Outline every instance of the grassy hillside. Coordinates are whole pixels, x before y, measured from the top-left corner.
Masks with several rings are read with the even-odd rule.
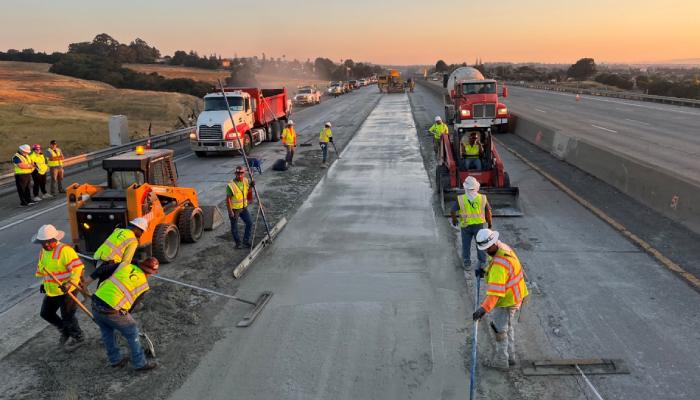
[[[108,120],[111,115],[122,114],[128,117],[131,138],[147,136],[149,122],[154,134],[174,129],[178,122],[177,116],[185,118],[194,109],[201,109],[201,100],[184,94],[117,89],[104,83],[84,80],[48,73],[49,64],[13,62],[0,62],[0,138],[0,170],[7,172],[10,167],[9,160],[19,144],[28,143],[39,143],[46,147],[51,139],[57,139],[68,156],[106,147],[108,143]]]

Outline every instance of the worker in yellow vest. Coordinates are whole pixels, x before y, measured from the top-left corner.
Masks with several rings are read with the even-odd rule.
[[[83,264],[76,251],[70,246],[59,241],[64,237],[65,232],[58,230],[52,225],[42,225],[32,239],[32,242],[41,244],[42,248],[39,255],[35,276],[42,279],[41,292],[45,294],[42,304],[40,313],[41,317],[59,330],[60,334],[59,344],[69,351],[73,350],[84,342],[83,334],[76,317],[77,305],[67,293],[75,291],[80,284],[84,268]],[[60,308],[61,318],[56,313]]]
[[[49,172],[51,177],[50,192],[53,196],[57,193],[65,193],[62,184],[64,171],[63,168],[63,164],[64,156],[56,141],[51,139],[49,148],[47,148]]]
[[[287,124],[282,133],[282,143],[286,148],[286,160],[289,165],[293,165],[293,159],[295,151],[297,144],[297,136],[294,128],[295,124],[293,120],[288,120]]]
[[[461,151],[462,158],[464,159],[464,169],[469,170],[482,170],[481,158],[483,155],[483,148],[478,131],[472,131],[468,137],[468,139],[465,137],[462,142]]]
[[[34,183],[33,190],[34,201],[38,201],[47,198],[54,197],[50,194],[48,194],[46,188],[47,174],[49,170],[47,157],[42,153],[41,145],[35,143],[32,148],[33,150],[29,157],[36,167],[32,173],[32,178]],[[41,191],[41,196],[39,195]]]
[[[18,152],[14,154],[12,161],[14,168],[14,175],[18,194],[20,198],[20,206],[24,207],[36,204],[31,197],[31,176],[35,168],[35,167],[30,157],[31,148],[28,144],[24,144],[18,147]]]
[[[434,150],[437,154],[440,143],[440,140],[443,135],[449,135],[449,129],[448,125],[443,122],[440,116],[436,116],[434,124],[429,128],[429,132],[433,134],[434,140],[433,145],[434,143]]]
[[[116,368],[121,368],[128,363],[129,357],[122,357],[121,352],[116,340],[115,331],[119,332],[126,339],[131,355],[132,364],[136,371],[146,371],[157,367],[157,363],[146,360],[143,348],[139,341],[139,330],[130,312],[145,292],[149,290],[148,277],[158,272],[159,263],[156,258],[150,257],[136,265],[130,264],[126,265],[104,264],[97,268],[91,275],[91,281],[97,279],[101,282],[92,297],[92,309],[95,321],[100,328],[102,340],[105,346],[110,365]]]
[[[252,219],[247,207],[249,203],[253,201],[253,196],[251,188],[255,184],[246,177],[247,170],[244,166],[238,166],[235,171],[235,178],[227,184],[226,195],[228,213],[230,220],[232,235],[237,249],[245,248],[251,248]],[[245,225],[245,230],[242,243],[239,235],[238,226],[238,218],[242,219]]]
[[[470,175],[463,183],[465,193],[457,197],[457,201],[453,206],[451,212],[451,217],[452,225],[460,229],[462,247],[463,267],[466,271],[471,269],[471,247],[472,241],[485,224],[492,229],[492,212],[486,195],[479,193],[480,185],[478,181]],[[482,268],[487,260],[485,252],[477,249],[477,257],[479,264],[478,268]]]
[[[495,331],[496,344],[493,357],[485,362],[487,366],[502,370],[508,370],[509,366],[515,365],[515,334],[514,330],[515,314],[528,294],[524,272],[516,253],[507,245],[499,240],[499,232],[488,229],[482,229],[477,234],[476,240],[478,249],[486,251],[490,258],[490,262],[485,269],[477,270],[477,280],[484,276],[487,285],[486,290],[486,297],[480,306],[473,314],[473,320],[478,320],[488,313],[492,314],[491,328]]]
[[[326,121],[324,128],[320,131],[319,141],[322,152],[322,168],[327,168],[327,163],[328,147],[329,143],[333,142],[333,138],[331,128],[331,123]]]
[[[96,251],[92,257],[97,261],[99,267],[101,263],[112,264],[117,264],[124,266],[131,264],[133,258],[138,248],[139,243],[139,239],[148,228],[149,223],[146,218],[141,217],[131,220],[126,228],[116,228]]]

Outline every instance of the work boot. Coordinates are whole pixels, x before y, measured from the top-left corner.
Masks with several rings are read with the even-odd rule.
[[[235,245],[235,249],[242,249],[243,247],[243,245],[239,242],[238,241]]]
[[[43,199],[39,196],[35,196],[33,199],[34,202],[38,202],[42,200]]]
[[[466,271],[471,271],[471,262],[469,261],[463,261],[462,268]]]
[[[154,369],[159,365],[154,361],[147,361],[145,365],[141,367],[135,369],[135,371],[141,372],[150,370]]]
[[[252,243],[249,241],[244,241],[242,244],[244,248],[250,248],[252,247]]]
[[[129,358],[128,356],[124,356],[123,358],[116,363],[114,364],[110,364],[110,367],[115,368],[122,368],[127,365],[128,361],[129,363]]]
[[[72,337],[66,342],[64,346],[64,350],[67,352],[71,352],[75,350],[84,344],[84,339],[81,335],[80,337]]]
[[[49,198],[48,199],[55,197],[52,194],[48,193],[47,193],[43,195],[43,198],[45,199]]]
[[[68,340],[70,336],[69,335],[65,333],[61,333],[61,335],[59,339],[59,346],[64,346]]]
[[[509,358],[508,361],[508,365],[511,366],[515,366],[517,363],[515,359]]]
[[[491,359],[486,359],[482,362],[485,367],[501,371],[509,371],[509,363],[508,361],[493,359],[495,358],[489,358]]]

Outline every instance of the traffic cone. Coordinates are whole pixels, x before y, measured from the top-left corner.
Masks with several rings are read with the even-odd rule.
[[[151,139],[149,138],[146,143],[145,146],[146,149],[151,149]]]
[[[580,101],[580,96],[578,93],[576,96],[576,100],[577,102]]]

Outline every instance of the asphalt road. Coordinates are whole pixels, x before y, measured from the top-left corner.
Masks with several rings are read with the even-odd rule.
[[[619,233],[555,187],[504,149],[498,149],[514,186],[518,186],[525,215],[521,218],[497,219],[494,224],[505,242],[513,246],[525,267],[533,294],[518,329],[518,355],[521,359],[574,358],[622,358],[632,370],[630,375],[593,376],[589,377],[605,399],[695,399],[700,390],[696,372],[700,366],[700,314],[697,306],[700,294],[626,239]],[[413,101],[426,109],[426,116],[439,114],[443,103],[435,94],[419,86]],[[523,398],[535,398],[526,389],[546,385],[551,385],[574,378],[528,378],[521,381],[519,377],[515,380]],[[542,393],[540,398],[572,398],[567,395],[548,392]],[[586,391],[583,381],[578,381],[582,393]]]
[[[658,167],[678,174],[692,181],[700,183],[700,109],[627,100],[592,96],[581,96],[580,101],[576,101],[574,94],[531,89],[512,86],[509,89],[509,98],[505,101],[512,112],[529,117],[556,128],[560,129],[566,133],[606,147]]]
[[[0,322],[13,321],[3,325],[9,327],[0,332],[0,354],[4,354],[18,344],[12,340],[6,345],[6,340],[17,336],[26,339],[27,332],[37,332],[47,324],[38,317],[38,307],[41,297],[38,293],[38,282],[34,276],[38,246],[30,243],[30,239],[41,225],[51,223],[70,234],[64,199],[55,199],[44,201],[29,209],[19,208],[17,196],[1,196],[0,201],[0,254],[4,255],[0,263]],[[368,87],[334,99],[327,98],[319,105],[311,107],[297,107],[292,117],[297,125],[298,142],[312,141],[316,144],[318,132],[326,121],[333,121],[335,133],[352,132],[362,121],[363,110],[371,107],[377,95],[376,88]],[[200,204],[218,204],[224,197],[224,187],[236,166],[242,163],[240,157],[228,155],[197,158],[188,148],[188,143],[184,142],[175,145],[180,187],[194,187],[198,192]],[[284,150],[280,143],[264,143],[253,150],[252,155],[264,160],[264,168],[270,168],[275,159],[284,157]],[[69,177],[66,182],[79,182],[102,183],[106,177],[100,168]]]

